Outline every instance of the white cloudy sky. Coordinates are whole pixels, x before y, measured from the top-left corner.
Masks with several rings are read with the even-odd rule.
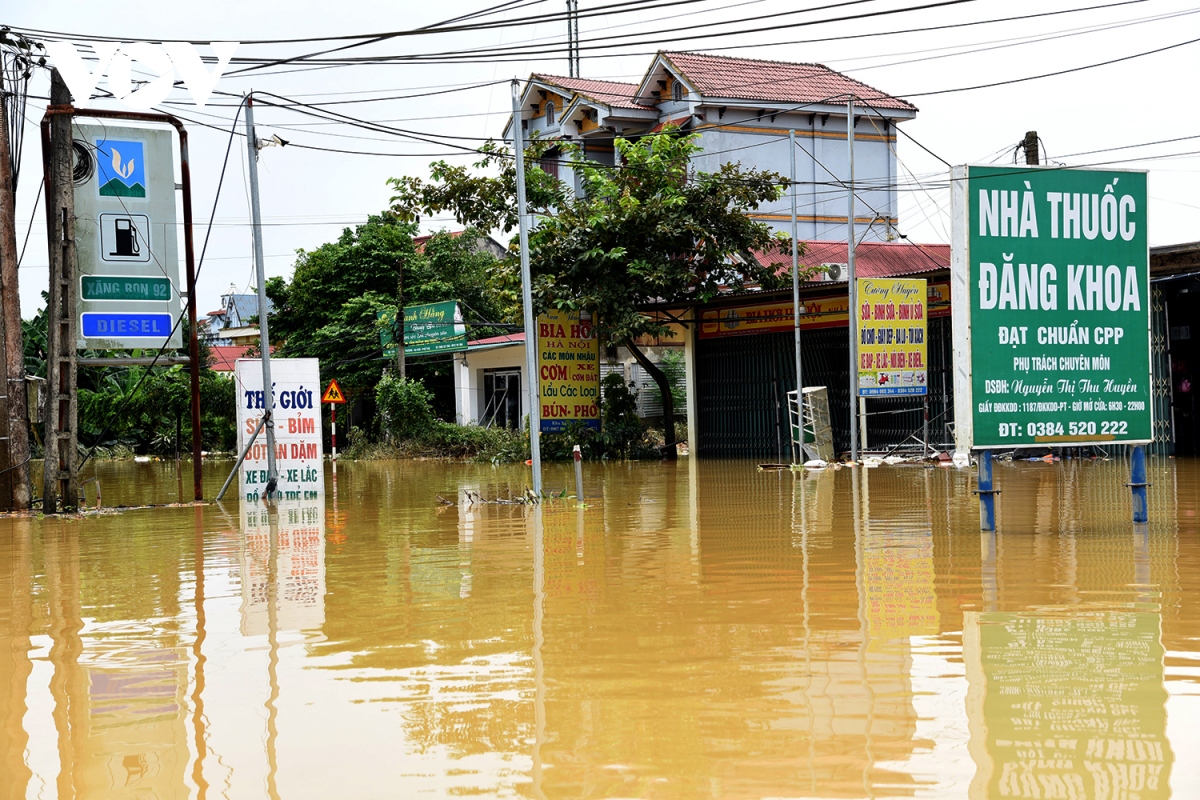
[[[1050,159],[1076,165],[1106,163],[1150,170],[1150,237],[1153,245],[1200,240],[1200,108],[1194,86],[1200,63],[1200,12],[1191,0],[976,0],[859,20],[795,26],[798,22],[927,5],[929,0],[870,0],[800,4],[783,0],[649,0],[587,17],[590,11],[622,0],[581,0],[584,77],[637,81],[657,49],[697,49],[758,58],[820,62],[917,104],[921,114],[902,128],[937,158],[902,136],[898,147],[905,169],[924,181],[945,176],[947,163],[1011,162],[1011,151],[1027,130],[1038,130]],[[564,24],[554,20],[488,30],[408,36],[345,52],[349,56],[395,56],[503,46],[520,48],[517,60],[483,57],[456,64],[399,63],[318,69],[278,68],[221,79],[219,92],[269,91],[335,112],[398,127],[463,146],[499,136],[510,103],[507,83],[430,95],[443,89],[527,76],[532,70],[566,75]],[[267,275],[289,275],[297,248],[313,248],[388,205],[387,177],[425,173],[434,153],[460,164],[472,160],[448,147],[316,120],[288,109],[261,108],[256,112],[261,134],[276,133],[298,144],[387,155],[344,154],[294,148],[264,150],[260,163]],[[242,41],[407,31],[496,5],[499,0],[420,3],[409,0],[329,0],[163,2],[159,0],[30,0],[4,9],[2,24],[71,34],[118,37],[127,42],[171,40]],[[244,139],[237,138],[199,286],[201,313],[217,307],[222,291],[251,286],[252,270]],[[196,223],[208,221],[236,100],[216,97],[199,113],[181,89],[171,96],[179,115],[225,128],[226,132],[190,124]],[[922,189],[915,181],[901,195],[900,230],[915,241],[948,241],[950,225],[946,192]],[[37,124],[46,101],[30,100],[18,205],[19,241],[30,223],[41,170]],[[20,273],[24,315],[31,316],[47,283],[44,226],[40,204]],[[563,0],[521,0],[483,20],[511,20],[563,12]],[[346,43],[240,46],[235,57],[287,58]],[[996,87],[954,90],[1083,67],[1181,44],[1169,50],[1063,75]],[[1070,9],[1076,12],[1007,22],[988,21]],[[934,31],[897,31],[983,21],[978,24]],[[425,228],[455,227],[452,220],[424,220]],[[46,81],[38,81],[30,94],[46,95]],[[92,106],[120,107],[99,98]]]

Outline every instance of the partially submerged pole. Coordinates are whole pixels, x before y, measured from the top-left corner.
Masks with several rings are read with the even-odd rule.
[[[994,489],[992,450],[982,450],[978,457],[978,485],[977,492],[980,498],[980,521],[981,531],[992,532],[996,531],[995,518],[995,495],[998,491]]]
[[[1147,476],[1145,446],[1136,444],[1132,449],[1130,485],[1132,494],[1132,510],[1134,523],[1148,523]]]
[[[583,502],[584,497],[583,492],[582,469],[582,455],[580,445],[576,444],[573,448],[573,455],[576,490],[576,502]]]
[[[789,133],[791,208],[791,241],[793,304],[794,350],[796,370],[796,382],[799,431],[790,431],[791,435],[799,438],[799,444],[793,446],[793,452],[800,462],[804,462],[803,407],[803,388],[801,338],[801,319],[802,309],[799,292],[798,259],[798,228],[797,219],[796,158],[795,129],[790,129]]]
[[[857,297],[855,258],[856,237],[855,230],[854,159],[854,100],[851,94],[847,104],[847,122],[848,166],[849,166],[847,200],[848,205],[847,218],[847,251],[849,353],[850,368],[849,381],[850,395],[849,404],[849,422],[851,446],[851,461],[858,462],[858,375],[857,352],[857,317],[856,313]]]
[[[512,123],[513,130],[519,238],[523,315],[525,340],[528,409],[533,491],[540,498],[542,494],[542,482],[540,448],[540,396],[537,371],[537,333],[533,311],[528,243],[528,223],[526,201],[523,142],[519,81],[514,79],[512,83]]]
[[[268,324],[267,297],[265,291],[265,272],[262,239],[257,166],[258,147],[254,128],[253,101],[251,93],[246,99],[246,130],[248,154],[252,220],[253,246],[256,271],[263,387],[265,429],[267,446],[268,478],[266,486],[267,498],[274,492],[277,482],[277,472],[275,446],[274,396],[270,362],[270,342]]]

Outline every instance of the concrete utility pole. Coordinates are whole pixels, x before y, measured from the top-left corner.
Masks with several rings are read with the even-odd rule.
[[[516,78],[512,82],[512,120],[515,162],[515,180],[516,184],[523,311],[523,320],[525,331],[526,366],[529,429],[530,437],[533,491],[540,498],[542,494],[542,482],[540,448],[540,395],[537,370],[537,334],[535,317],[533,312],[528,237],[529,223],[527,213],[524,162],[524,148],[520,102],[520,82]]]
[[[24,345],[21,323],[18,270],[18,255],[15,220],[15,193],[10,156],[10,143],[3,73],[0,69],[0,299],[4,340],[0,347],[0,376],[6,376],[6,387],[0,387],[0,394],[7,394],[7,416],[0,416],[0,437],[8,436],[8,464],[0,463],[0,469],[8,469],[7,476],[12,486],[11,508],[23,510],[30,508],[31,498],[29,463],[30,456],[27,401],[24,377],[25,370],[23,349]]]
[[[265,289],[265,271],[262,240],[258,175],[257,169],[258,147],[254,126],[252,93],[246,97],[246,133],[248,153],[252,220],[253,245],[256,271],[262,372],[264,391],[264,415],[266,422],[264,426],[267,444],[268,476],[266,491],[268,496],[274,492],[277,481],[273,383],[271,378],[270,355],[270,346],[267,299]]]
[[[1039,151],[1038,136],[1036,131],[1030,131],[1026,133],[1022,146],[1027,165],[1040,165]]]
[[[43,417],[45,429],[44,446],[43,512],[49,514],[57,513],[60,497],[63,508],[74,508],[78,504],[76,366],[77,326],[75,294],[77,257],[75,236],[72,117],[71,113],[59,113],[42,122],[44,159],[46,163],[45,190],[49,263],[49,295],[47,309],[47,401]],[[51,110],[71,106],[71,94],[56,69],[51,71]]]
[[[581,77],[580,66],[579,32],[578,23],[578,0],[566,0],[567,12],[569,77],[577,78]]]
[[[849,364],[850,368],[849,383],[850,392],[849,411],[851,446],[851,461],[858,462],[858,375],[857,352],[857,295],[855,261],[856,235],[855,231],[854,156],[854,100],[851,94],[847,106],[847,131],[849,171],[847,200],[848,204],[847,220],[848,230],[847,238],[848,246],[847,266],[848,292]]]

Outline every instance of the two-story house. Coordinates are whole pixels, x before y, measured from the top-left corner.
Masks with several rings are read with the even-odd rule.
[[[846,240],[847,202],[843,182],[849,179],[847,136],[849,99],[854,98],[856,235],[861,242],[893,240],[897,217],[896,125],[917,116],[916,106],[818,64],[791,63],[682,52],[659,52],[638,84],[532,74],[521,96],[521,122],[525,135],[572,142],[580,146],[585,157],[611,166],[614,156],[613,139],[650,133],[671,125],[699,133],[696,169],[712,172],[728,161],[789,175],[791,159],[788,143],[789,128],[797,131],[798,237],[804,240]],[[774,228],[791,233],[791,202],[789,197],[754,214]],[[570,163],[554,159],[551,153],[544,166],[570,183]],[[503,134],[511,137],[511,117]]]

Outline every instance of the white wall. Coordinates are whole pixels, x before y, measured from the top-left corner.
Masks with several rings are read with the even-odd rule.
[[[484,405],[483,391],[484,383],[483,376],[486,369],[519,369],[520,374],[522,426],[528,413],[528,384],[525,366],[525,348],[523,343],[494,348],[454,354],[454,368],[456,411],[457,424],[477,424]]]

